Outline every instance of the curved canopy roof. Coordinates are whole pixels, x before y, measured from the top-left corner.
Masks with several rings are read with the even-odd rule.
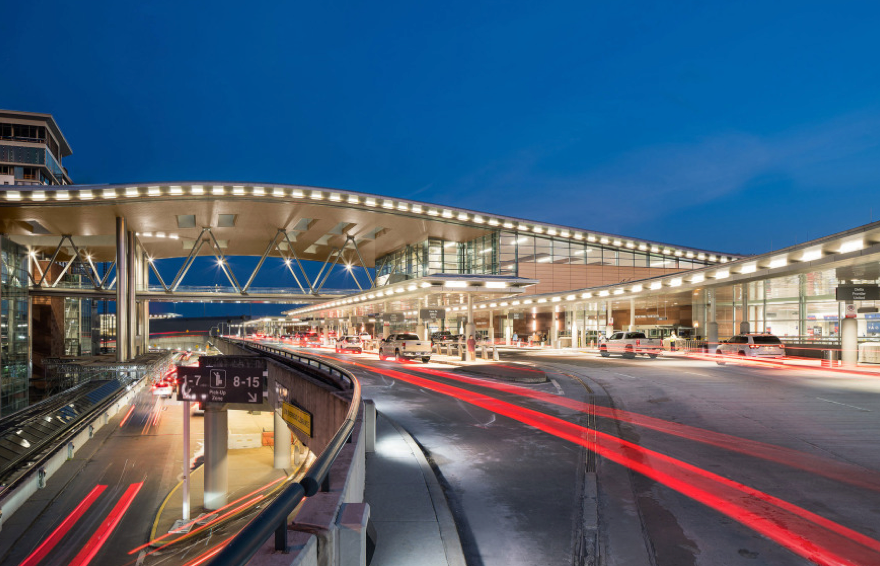
[[[186,256],[208,226],[227,256],[260,256],[282,229],[299,259],[324,261],[333,248],[353,247],[347,237],[355,242],[367,265],[373,267],[376,258],[427,237],[464,242],[499,229],[639,250],[668,255],[694,257],[713,263],[731,261],[739,256],[626,237],[594,231],[392,197],[332,189],[279,184],[265,185],[211,181],[140,184],[50,186],[18,186],[0,193],[0,220],[3,234],[32,249],[52,252],[62,235],[71,235],[80,250],[85,250],[96,262],[115,259],[115,217],[125,217],[131,230],[135,230],[148,253],[155,259]],[[287,249],[288,242],[282,237],[280,249]]]

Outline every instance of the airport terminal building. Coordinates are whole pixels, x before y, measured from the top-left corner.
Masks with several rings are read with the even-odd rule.
[[[418,201],[344,190],[294,185],[212,181],[85,185],[71,185],[65,171],[56,178],[49,172],[20,183],[15,178],[0,191],[2,269],[0,359],[0,415],[27,406],[29,382],[36,376],[32,360],[54,355],[91,355],[92,307],[103,302],[116,304],[116,359],[126,362],[149,349],[149,303],[155,301],[273,302],[290,306],[278,327],[307,326],[344,332],[366,330],[377,335],[404,329],[424,334],[441,329],[474,334],[497,343],[509,343],[515,335],[558,347],[587,348],[614,329],[642,329],[654,337],[677,336],[710,345],[745,330],[773,333],[806,352],[836,346],[849,361],[880,335],[878,283],[880,279],[880,222],[758,256],[746,256],[679,245],[598,232],[587,226],[565,226]],[[209,287],[187,275],[196,257],[214,257],[229,285]],[[283,274],[271,288],[255,287],[256,274],[271,264]],[[70,152],[52,119],[42,132],[51,134],[60,157]],[[2,140],[52,153],[50,139]],[[348,290],[324,287],[332,272],[347,272]],[[167,258],[182,266],[170,274],[159,268]],[[0,159],[4,172],[25,166]],[[254,257],[250,262],[236,262],[235,257]]]

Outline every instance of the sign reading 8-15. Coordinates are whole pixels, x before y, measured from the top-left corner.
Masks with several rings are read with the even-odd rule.
[[[242,403],[259,404],[263,402],[264,377],[265,370],[259,368],[185,367],[179,367],[178,372],[179,379],[178,400],[201,401],[224,403]]]

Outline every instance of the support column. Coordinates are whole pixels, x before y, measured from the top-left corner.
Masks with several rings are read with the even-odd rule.
[[[633,331],[635,326],[635,299],[630,297],[630,317],[628,329],[629,331]]]
[[[613,312],[610,301],[606,301],[605,306],[606,333],[606,336],[610,336],[614,333],[613,320]]]
[[[748,283],[742,283],[742,305],[743,319],[740,324],[740,334],[746,334],[750,333],[749,309],[748,298]]]
[[[228,415],[227,410],[209,406],[205,409],[204,423],[205,460],[204,467],[204,507],[208,510],[215,510],[227,505],[228,485],[228,463],[227,459],[228,439]]]
[[[136,301],[136,290],[138,278],[138,270],[139,264],[138,259],[137,242],[134,231],[127,230],[127,238],[128,242],[127,255],[128,270],[127,275],[128,281],[127,286],[128,322],[129,326],[128,341],[129,360],[135,358],[138,354],[137,342],[138,334],[138,317],[139,313]]]
[[[718,325],[716,321],[716,305],[715,290],[707,290],[707,298],[709,301],[707,312],[706,335],[707,345],[708,351],[714,353],[718,345]]]
[[[274,410],[274,469],[291,469],[291,439],[292,441],[291,431],[286,422],[281,416],[280,409]]]
[[[856,318],[842,318],[840,327],[841,345],[841,362],[843,366],[848,366],[853,367],[857,364],[858,358],[858,324]],[[846,312],[846,305],[851,305],[854,303],[850,302],[845,304],[843,311],[844,317]]]
[[[559,348],[559,333],[558,329],[559,325],[559,314],[557,306],[551,314],[551,324],[550,341],[551,347],[555,348]]]
[[[475,330],[473,306],[473,296],[468,293],[467,300],[467,322],[465,330],[465,340],[469,339],[472,335],[475,339]],[[468,352],[468,361],[475,361],[475,353]]]
[[[490,343],[493,344],[495,343],[494,317],[494,311],[490,310],[489,315],[488,338]]]
[[[117,216],[116,221],[116,266],[117,270],[116,287],[116,362],[127,362],[131,356],[128,348],[129,337],[128,290],[128,248],[127,225],[125,218]]]

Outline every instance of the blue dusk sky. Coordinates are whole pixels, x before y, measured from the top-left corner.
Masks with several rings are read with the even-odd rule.
[[[869,2],[479,2],[172,2],[112,2],[7,2],[1,22],[3,73],[1,108],[52,113],[75,151],[64,163],[76,183],[212,180],[313,185],[408,198],[725,252],[761,253],[867,223],[880,216],[880,66],[877,62],[880,4]]]

